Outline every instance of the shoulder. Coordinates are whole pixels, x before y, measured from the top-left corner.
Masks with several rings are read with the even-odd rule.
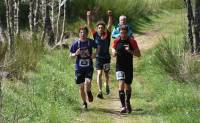
[[[120,37],[119,37],[115,39],[114,38],[114,42],[119,42],[120,41]]]
[[[96,41],[90,38],[86,39],[90,42],[88,43],[94,44],[95,42]]]
[[[116,47],[120,40],[120,38],[118,38],[114,39],[114,41],[112,43],[112,47],[115,48],[116,48]]]
[[[87,38],[87,40],[93,42],[91,41],[95,41],[93,39],[89,38]]]
[[[94,29],[91,29],[91,31],[92,35],[96,35],[97,33],[98,32]]]
[[[75,52],[77,49],[78,48],[78,44],[79,40],[77,39],[78,40],[74,40],[71,45],[70,50],[71,52]]]
[[[94,40],[90,38],[86,39],[88,40],[90,46],[96,46],[96,44],[95,40]]]
[[[129,41],[136,41],[134,37],[129,37]]]
[[[111,31],[107,30],[106,31],[107,35],[111,36],[109,35],[111,35]]]
[[[72,46],[77,45],[79,41],[79,39],[74,39],[72,43]]]
[[[137,48],[138,46],[137,41],[133,38],[135,37],[130,37],[129,40],[129,42],[133,48]]]

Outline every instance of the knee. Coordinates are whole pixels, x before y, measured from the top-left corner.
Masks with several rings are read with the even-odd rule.
[[[102,76],[102,71],[100,70],[97,71],[97,76],[100,77]]]
[[[119,90],[124,90],[125,86],[124,85],[124,81],[120,80],[119,83]]]
[[[80,87],[80,91],[84,91],[85,88],[83,83],[82,85],[81,83]]]
[[[86,85],[90,85],[91,83],[91,79],[87,78],[85,80]]]
[[[103,72],[105,73],[105,77],[109,77],[109,72]]]
[[[127,91],[131,91],[132,89],[130,84],[127,84],[126,83],[125,88]]]

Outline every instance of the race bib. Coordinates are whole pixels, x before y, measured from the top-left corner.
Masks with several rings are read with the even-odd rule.
[[[129,45],[124,45],[125,50],[127,51],[131,50],[130,49]]]
[[[79,62],[79,66],[82,67],[89,67],[90,63],[90,59],[80,59]]]
[[[103,67],[104,71],[106,71],[110,70],[110,64],[108,63],[106,64],[104,64]]]
[[[116,75],[117,80],[125,80],[125,73],[122,71],[118,71],[117,70]]]

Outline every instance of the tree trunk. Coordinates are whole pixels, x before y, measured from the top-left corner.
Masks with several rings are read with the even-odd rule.
[[[194,47],[194,43],[193,38],[194,40],[193,35],[193,23],[194,19],[192,6],[191,1],[192,0],[184,0],[186,4],[188,13],[187,12],[188,24],[188,34],[189,40],[191,47],[191,53],[194,53],[194,49],[195,51]]]
[[[64,15],[63,20],[62,31],[60,40],[60,44],[63,40],[65,28],[65,24],[66,20],[65,22],[66,16],[66,1],[64,4]]]
[[[43,0],[41,1],[42,5],[42,15],[43,21],[42,26],[43,24],[43,30],[41,40],[43,43],[44,45],[45,41],[44,43],[46,32],[45,20],[46,16],[46,7],[47,7],[45,2],[47,1]]]
[[[59,39],[60,35],[59,37],[59,25],[61,13],[61,9],[60,4],[61,4],[61,0],[59,0],[59,10],[57,18],[57,22],[56,27],[57,28],[56,33],[56,43],[58,43]]]
[[[35,9],[34,13],[34,17],[33,21],[34,19],[34,25],[33,23],[34,27],[33,28],[34,32],[37,32],[38,30],[39,16],[40,2],[40,0],[36,0],[35,3]]]
[[[29,3],[29,25],[31,33],[33,33],[34,21],[33,17],[34,19],[34,0],[30,0]]]
[[[13,0],[5,0],[6,6],[6,13],[7,25],[9,37],[8,40],[9,38],[9,45],[10,55],[13,56],[14,54],[14,8],[13,10],[14,4]]]
[[[54,10],[55,0],[52,0],[51,9],[52,9],[51,14],[51,18],[52,28],[53,32],[55,32],[54,21]]]
[[[15,0],[14,5],[14,24],[15,34],[19,35],[20,34],[19,23],[20,19],[19,21],[19,13],[20,7],[19,7],[21,0]]]
[[[55,44],[55,40],[54,33],[52,27],[52,25],[50,17],[50,6],[48,5],[49,1],[50,0],[45,0],[46,2],[45,7],[46,5],[45,9],[46,7],[45,20],[45,31],[47,35],[47,39],[48,45],[53,46]]]
[[[13,0],[9,0],[9,11],[10,15],[9,13],[10,18],[9,16],[10,20],[11,33],[12,41],[11,39],[10,44],[11,56],[15,55],[14,54],[14,1]]]
[[[194,27],[195,37],[196,51],[198,53],[200,53],[200,1],[199,0],[195,0],[195,12]]]

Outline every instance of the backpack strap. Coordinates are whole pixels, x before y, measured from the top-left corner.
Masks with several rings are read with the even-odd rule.
[[[88,47],[90,47],[90,41],[92,40],[88,39],[87,38],[88,43]]]
[[[90,41],[92,40],[88,39],[87,40],[88,44],[88,48],[90,45]],[[80,47],[80,40],[78,40],[78,50]]]
[[[78,50],[80,47],[80,40],[78,38]]]

